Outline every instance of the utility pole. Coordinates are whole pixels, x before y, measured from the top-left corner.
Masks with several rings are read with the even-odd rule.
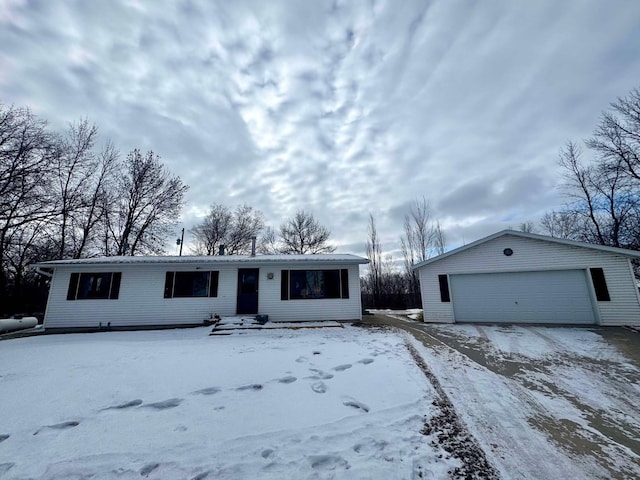
[[[182,251],[184,239],[184,228],[182,228],[181,233],[181,238],[178,238],[176,242],[177,245],[179,245],[179,256],[183,255],[182,254]]]

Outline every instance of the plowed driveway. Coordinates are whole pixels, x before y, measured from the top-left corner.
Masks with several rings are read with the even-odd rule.
[[[558,478],[640,478],[640,333],[624,328],[577,328],[518,326],[435,325],[379,315],[365,317],[365,323],[394,326],[412,334],[412,341],[452,402],[459,416],[484,449],[488,459],[505,479]]]

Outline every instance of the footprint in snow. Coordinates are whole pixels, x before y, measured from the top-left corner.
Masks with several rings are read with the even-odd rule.
[[[160,465],[159,463],[152,463],[145,465],[139,472],[141,476],[147,476],[153,471],[157,469]]]
[[[210,471],[205,471],[193,477],[191,480],[202,480],[209,476]]]
[[[325,393],[327,390],[327,388],[323,381],[319,381],[312,384],[311,387],[312,390],[317,393]]]
[[[190,393],[200,395],[213,395],[221,391],[222,390],[218,387],[208,387]]]
[[[360,360],[357,362],[366,365],[371,363],[374,362],[374,359],[369,358],[365,358]]]
[[[313,355],[319,355],[322,353],[319,351],[313,351],[313,353],[312,351]]]
[[[308,456],[309,460],[313,469],[329,470],[334,470],[337,468],[342,468],[349,469],[350,467],[349,463],[343,458],[339,456],[335,455],[319,455],[315,456]]]
[[[120,404],[111,406],[101,409],[101,411],[112,410],[116,409],[119,410],[135,407],[140,405],[144,402],[140,399],[136,399]]]
[[[251,385],[247,385],[236,388],[237,391],[242,391],[249,390],[258,391],[263,389],[263,386],[260,384],[249,384]]]
[[[177,398],[172,398],[162,401],[143,405],[143,407],[156,409],[157,410],[164,410],[174,408],[178,406],[182,403],[183,399]]]
[[[331,374],[318,369],[308,369],[312,372],[316,374],[309,377],[308,378],[316,380],[327,380],[333,378],[333,375]]]
[[[295,360],[297,363],[303,363],[307,362],[307,358],[303,356],[301,356],[299,357]]]
[[[266,449],[261,452],[261,456],[265,459],[266,459],[272,456],[274,452],[274,450],[272,449]]]
[[[0,443],[1,443],[9,438],[11,436],[8,434],[0,434]]]
[[[78,426],[81,423],[77,421],[66,421],[68,422],[64,422],[57,424],[52,425],[44,426],[37,430],[33,435],[36,435],[43,431],[50,430],[63,430],[71,428]]]
[[[354,408],[359,410],[363,410],[365,412],[369,412],[369,407],[366,405],[354,399],[353,399],[348,398],[343,401],[343,405]]]
[[[353,446],[353,450],[357,453],[369,453],[373,451],[383,451],[389,445],[387,441],[381,440],[379,441],[372,438],[368,438],[359,443]]]
[[[344,365],[340,365],[333,368],[333,370],[338,371],[343,371],[348,369],[352,367],[352,365],[350,364],[342,364]]]
[[[279,383],[288,384],[295,382],[297,379],[296,377],[292,376],[286,376],[279,379],[278,380]]]

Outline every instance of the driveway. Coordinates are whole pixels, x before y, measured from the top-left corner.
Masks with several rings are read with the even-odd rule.
[[[411,334],[411,342],[418,347],[421,355],[455,408],[459,417],[484,450],[488,459],[504,478],[640,478],[640,333],[624,328],[576,328],[525,326],[435,325],[416,322],[400,316],[365,316],[364,323],[397,327]]]

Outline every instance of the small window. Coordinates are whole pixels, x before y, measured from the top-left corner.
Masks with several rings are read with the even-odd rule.
[[[118,299],[121,279],[121,272],[114,272],[86,273],[82,273],[72,273],[67,294],[67,300],[107,299]]]
[[[610,301],[610,296],[609,294],[603,269],[601,268],[591,268],[590,272],[596,296],[597,301]]]
[[[283,270],[281,273],[281,300],[318,299],[330,299],[349,298],[348,283],[348,269],[336,270]]]
[[[166,272],[165,279],[164,298],[183,298],[206,297],[217,297],[219,272],[215,271],[187,271],[185,272]]]
[[[449,288],[448,279],[447,275],[438,275],[441,302],[450,302],[450,293]]]

